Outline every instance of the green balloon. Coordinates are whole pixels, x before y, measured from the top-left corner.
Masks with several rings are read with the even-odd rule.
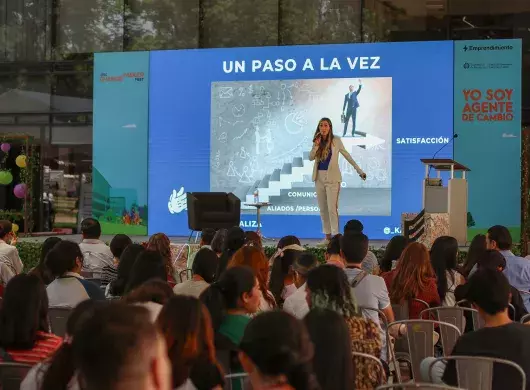
[[[8,171],[0,171],[0,184],[2,185],[6,185],[10,184],[13,180],[13,178],[12,174]]]

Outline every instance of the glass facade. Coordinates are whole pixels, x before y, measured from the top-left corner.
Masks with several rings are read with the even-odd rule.
[[[523,124],[530,124],[530,0],[263,0],[259,2],[242,0],[0,0],[0,139],[13,135],[28,134],[38,156],[38,180],[34,182],[36,194],[44,194],[34,208],[33,231],[46,231],[56,228],[77,229],[79,219],[88,214],[87,205],[97,209],[98,199],[87,199],[92,179],[92,101],[93,53],[101,51],[129,51],[140,50],[290,45],[332,43],[517,38],[523,38]],[[0,209],[7,209],[6,193],[0,193]]]

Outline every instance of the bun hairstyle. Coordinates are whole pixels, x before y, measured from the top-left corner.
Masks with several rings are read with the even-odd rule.
[[[313,347],[306,329],[302,322],[287,313],[279,311],[272,311],[263,313],[251,320],[247,326],[239,348],[255,365],[262,376],[272,378],[285,376],[289,385],[296,390],[316,390],[320,388],[312,371]]]

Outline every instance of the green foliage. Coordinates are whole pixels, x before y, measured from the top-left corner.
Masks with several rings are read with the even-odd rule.
[[[40,260],[41,249],[42,247],[42,242],[28,241],[18,241],[16,245],[19,252],[19,255],[24,265],[24,271],[27,272],[38,264]]]

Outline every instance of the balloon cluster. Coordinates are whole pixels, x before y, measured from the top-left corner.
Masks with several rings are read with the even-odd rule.
[[[13,176],[10,171],[6,170],[0,170],[0,185],[7,185],[11,184],[13,180]],[[13,192],[16,197],[22,199],[26,197],[27,191],[27,185],[23,183],[15,185]],[[15,160],[16,165],[20,168],[27,168],[27,157],[22,154],[17,156]],[[9,152],[12,146],[8,143],[2,143],[0,146],[0,150],[5,153]]]

